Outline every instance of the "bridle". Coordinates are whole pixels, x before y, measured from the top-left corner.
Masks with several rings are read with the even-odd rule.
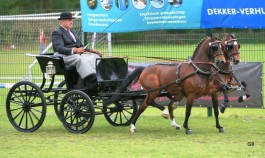
[[[228,58],[229,59],[233,61],[237,60],[235,59],[235,55],[240,54],[240,52],[238,51],[234,52],[230,51],[233,50],[235,46],[239,45],[238,46],[238,50],[240,47],[240,46],[237,41],[237,39],[233,39],[225,41],[224,45],[225,51],[226,52],[231,52],[228,54],[229,53],[225,53],[225,54]]]
[[[218,51],[218,49],[219,49],[223,50],[221,49],[222,47],[221,41],[216,41],[214,42],[210,42],[209,45],[208,51],[208,55],[213,57],[215,64],[216,63],[220,61],[217,57],[223,55],[224,55],[223,51],[219,51],[221,52],[219,53],[214,54],[214,56],[213,56],[213,52]]]

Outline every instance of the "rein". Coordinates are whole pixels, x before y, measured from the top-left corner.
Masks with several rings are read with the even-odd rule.
[[[219,72],[225,74],[233,74],[233,69],[232,68],[229,70],[225,70],[218,68],[214,63],[213,66],[217,71],[217,74]]]
[[[183,62],[186,63],[192,64],[192,65],[195,69],[195,71],[194,72],[187,75],[181,78],[176,80],[176,81],[171,82],[165,85],[161,86],[157,88],[152,89],[145,91],[147,90],[141,90],[128,92],[118,93],[103,93],[102,96],[111,95],[119,95],[132,96],[144,94],[149,93],[156,91],[161,91],[161,90],[170,86],[174,84],[178,84],[190,77],[198,73],[200,73],[204,75],[211,75],[212,73],[212,71],[205,71],[201,70],[198,66],[195,65],[195,63],[202,63],[204,64],[215,65],[210,62]],[[179,69],[180,67],[182,63],[180,64],[179,65]]]

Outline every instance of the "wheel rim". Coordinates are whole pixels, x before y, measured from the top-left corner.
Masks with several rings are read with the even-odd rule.
[[[38,129],[42,124],[45,118],[46,112],[46,104],[44,96],[42,92],[38,86],[32,83],[28,82],[24,81],[26,82],[20,82],[14,85],[10,90],[7,97],[6,106],[6,110],[9,120],[14,127],[18,130],[24,132],[32,132]]]

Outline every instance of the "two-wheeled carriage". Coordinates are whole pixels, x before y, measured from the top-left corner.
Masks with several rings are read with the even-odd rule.
[[[111,93],[115,91],[124,80],[128,73],[128,61],[122,58],[101,58],[97,60],[96,72],[97,80],[97,86],[92,88],[88,89],[83,85],[83,82],[79,82],[79,76],[75,69],[67,69],[62,58],[54,56],[51,54],[39,55],[36,56],[43,74],[43,79],[41,85],[36,84],[28,81],[21,81],[15,84],[10,90],[7,96],[6,103],[6,111],[10,122],[18,131],[25,132],[32,132],[38,129],[44,121],[46,114],[46,107],[49,105],[53,105],[56,114],[67,130],[73,133],[83,133],[88,131],[92,126],[96,115],[103,114],[109,123],[114,126],[118,126],[129,125],[134,114],[136,113],[137,109],[136,101],[137,97],[129,96],[122,97],[119,101],[109,105],[104,105],[102,100],[107,100],[112,97]],[[65,80],[54,88],[55,78],[58,75],[63,75]]]

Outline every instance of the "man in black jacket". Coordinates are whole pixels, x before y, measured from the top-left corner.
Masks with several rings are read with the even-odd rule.
[[[96,79],[95,74],[96,73],[95,68],[95,62],[96,58],[100,58],[101,54],[97,51],[92,49],[85,49],[83,45],[78,37],[76,32],[70,29],[73,27],[73,20],[74,18],[70,12],[64,12],[60,14],[60,18],[57,19],[60,20],[61,26],[52,33],[52,41],[54,52],[56,52],[55,55],[62,56],[66,65],[67,68],[74,67],[76,67],[76,69],[81,78],[82,79],[86,82],[92,82]]]

